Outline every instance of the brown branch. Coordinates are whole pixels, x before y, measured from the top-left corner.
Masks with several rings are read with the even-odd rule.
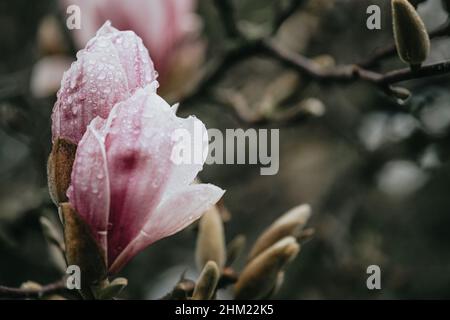
[[[204,71],[185,96],[181,98],[182,105],[189,103],[209,92],[209,89],[221,80],[224,76],[233,66],[247,58],[262,54],[272,58],[290,68],[294,69],[304,76],[323,83],[330,82],[347,83],[360,80],[365,81],[388,93],[393,91],[389,88],[393,84],[409,80],[442,75],[450,74],[450,61],[445,61],[424,66],[417,70],[406,68],[395,70],[385,73],[380,73],[369,70],[356,65],[341,65],[331,68],[324,68],[311,59],[282,47],[269,39],[257,39],[259,40],[247,41],[242,44],[225,52],[225,54],[211,62]],[[233,105],[237,116],[245,122],[252,123],[257,123],[264,122],[268,119],[246,112],[242,113],[242,108],[237,108]],[[282,120],[288,122],[296,115]]]
[[[397,53],[395,44],[392,44],[388,46],[378,50],[371,56],[366,60],[357,64],[363,68],[370,68],[374,67],[378,64],[383,60],[393,56]],[[430,39],[433,39],[441,37],[450,36],[450,21],[448,21],[433,31],[429,35]]]
[[[450,73],[450,61],[446,61],[428,65],[422,67],[418,70],[413,71],[407,68],[391,71],[383,74],[365,69],[355,65],[346,65],[338,66],[334,68],[326,69],[321,68],[317,63],[301,55],[283,48],[271,41],[265,41],[263,46],[265,53],[288,66],[295,69],[304,75],[323,82],[330,81],[346,82],[347,81],[363,80],[383,88],[395,83],[409,80],[441,75]]]
[[[214,58],[203,70],[193,84],[181,98],[180,103],[181,105],[189,103],[195,100],[203,95],[208,93],[209,89],[222,79],[233,66],[249,57],[254,56],[260,51],[261,43],[258,39],[254,41],[247,41],[240,45],[233,48],[229,49],[219,56]]]
[[[0,286],[0,298],[11,298],[15,299],[26,298],[40,298],[46,295],[58,293],[66,289],[65,284],[65,280],[61,279],[53,283],[48,284],[36,289],[26,288],[15,288],[3,286]]]
[[[380,84],[390,84],[410,80],[422,78],[442,75],[450,73],[450,61],[441,62],[432,64],[421,67],[419,70],[413,71],[411,69],[407,68],[392,71],[385,73],[379,81]]]
[[[395,92],[389,87],[395,83],[415,79],[446,74],[450,73],[450,62],[444,62],[427,65],[416,71],[412,71],[408,68],[391,71],[383,74],[369,70],[368,67],[376,64],[381,60],[396,53],[395,45],[390,46],[381,50],[364,62],[357,65],[341,65],[331,68],[324,68],[312,60],[297,53],[284,48],[277,44],[269,36],[256,39],[249,39],[238,29],[234,9],[230,0],[214,0],[228,37],[232,40],[231,47],[226,49],[224,53],[212,60],[192,83],[180,100],[181,104],[185,105],[209,93],[210,89],[222,79],[232,67],[248,58],[262,54],[272,58],[308,77],[318,82],[336,82],[343,83],[361,80],[372,84],[389,94]],[[273,33],[303,4],[304,0],[291,0],[288,6],[278,14],[274,22]],[[268,120],[260,115],[247,112],[247,109],[235,108],[240,104],[235,104],[234,108],[238,117],[245,122],[252,123],[259,123]],[[447,22],[437,29],[430,33],[430,39],[450,35],[450,22]],[[284,120],[288,122],[292,119],[288,113]]]

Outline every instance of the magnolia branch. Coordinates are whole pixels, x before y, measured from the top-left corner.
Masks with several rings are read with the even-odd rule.
[[[377,51],[366,60],[358,64],[361,68],[371,68],[376,66],[380,62],[384,59],[394,56],[397,53],[395,44],[394,43]],[[450,36],[450,21],[448,21],[433,31],[429,33],[430,39],[434,39],[447,36]]]
[[[0,285],[0,298],[14,298],[18,299],[23,298],[40,298],[46,295],[54,294],[59,293],[65,289],[65,283],[64,279],[49,284],[39,287],[41,288],[15,288],[3,286]]]
[[[310,78],[315,81],[326,83],[330,82],[343,83],[347,83],[362,80],[378,87],[383,90],[389,90],[389,86],[397,83],[410,80],[449,74],[450,72],[450,61],[447,61],[426,65],[414,71],[409,68],[404,68],[382,73],[369,70],[357,65],[341,65],[331,68],[323,68],[318,64],[312,60],[302,55],[284,48],[277,44],[272,40],[266,40],[257,40],[249,41],[240,46],[227,51],[224,55],[214,60],[209,64],[191,90],[182,100],[183,103],[188,103],[196,99],[206,93],[217,83],[223,78],[229,69],[246,59],[250,57],[261,55],[269,57],[297,71],[302,75]],[[236,110],[236,114],[242,114],[242,110]]]
[[[342,82],[348,81],[363,80],[378,86],[383,87],[403,81],[441,75],[450,73],[450,61],[445,61],[424,66],[419,69],[414,71],[409,68],[405,68],[391,71],[386,73],[380,73],[368,70],[356,65],[342,65],[326,69],[322,68],[315,62],[301,55],[285,49],[278,45],[270,41],[265,41],[262,46],[265,53],[283,63],[287,66],[295,69],[305,76],[309,76],[315,80],[325,82],[329,81]]]
[[[311,59],[283,47],[275,42],[271,36],[264,37],[257,39],[248,39],[237,27],[233,8],[230,1],[217,0],[215,2],[230,41],[239,36],[239,41],[235,41],[234,46],[225,50],[222,55],[213,59],[207,66],[181,100],[182,103],[189,103],[209,92],[211,88],[221,80],[229,70],[246,59],[256,56],[265,56],[275,60],[290,68],[294,69],[303,76],[315,81],[325,83],[334,82],[343,84],[356,81],[365,81],[388,93],[392,92],[391,85],[401,82],[410,80],[449,74],[450,70],[450,61],[447,61],[426,65],[417,70],[406,68],[394,70],[384,73],[376,72],[368,69],[383,59],[396,54],[396,48],[392,45],[381,50],[361,64],[341,65],[325,69]],[[290,4],[275,19],[272,35],[301,5],[303,0],[291,0]],[[235,114],[245,122],[261,122],[264,118],[251,116],[241,116],[252,114],[247,110],[242,110],[242,104],[230,104],[235,110]],[[450,21],[430,33],[430,39],[450,35]],[[294,112],[293,117],[298,116]],[[287,122],[291,119],[283,119]]]

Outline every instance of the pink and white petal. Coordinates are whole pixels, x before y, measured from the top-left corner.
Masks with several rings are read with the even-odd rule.
[[[225,191],[218,187],[210,184],[199,184],[189,186],[175,194],[161,204],[147,222],[141,231],[129,245],[125,248],[111,265],[109,271],[112,274],[118,272],[131,258],[151,244],[161,239],[177,233],[201,217],[201,215],[217,202],[222,196]]]
[[[137,91],[131,98],[115,106],[108,120],[108,133],[105,140],[108,168],[111,184],[110,230],[108,240],[108,256],[113,259],[134,239],[159,203],[174,165],[169,160],[173,144],[171,140],[170,129],[173,125],[173,114],[169,106],[156,106],[163,100],[151,92],[151,88],[147,87]]]
[[[57,137],[63,137],[75,143],[78,143],[91,120],[98,116],[106,118],[112,108],[116,103],[125,99],[129,96],[129,92],[127,82],[127,77],[122,68],[118,57],[113,54],[107,57],[103,52],[90,52],[83,50],[77,54],[78,59],[64,75],[61,83],[61,87],[57,95],[58,98],[53,110],[52,117],[52,128],[53,140]],[[105,50],[114,53],[115,49],[109,41],[106,41],[101,44],[105,46]]]
[[[123,32],[118,32],[114,33],[109,36],[117,51],[117,54],[126,73],[128,78],[128,82],[131,92],[133,92],[138,88],[146,86],[156,80],[157,76],[153,63],[146,48],[143,44],[141,39],[132,31],[127,31]]]
[[[181,118],[177,118],[178,124],[177,128],[173,135],[174,143],[175,141],[173,156],[170,160],[175,164],[164,194],[164,199],[168,198],[168,197],[192,183],[199,172],[203,169],[203,165],[206,159],[204,156],[206,156],[208,152],[208,135],[205,125],[198,119],[192,116],[185,119]],[[185,158],[177,153],[182,150],[190,150],[190,155]]]
[[[98,31],[97,36],[90,41],[87,46],[87,50],[92,51],[99,47],[102,51],[102,42],[109,41],[115,49],[115,53],[119,59],[121,65],[124,71],[127,76],[128,86],[132,94],[137,88],[143,87],[156,80],[157,76],[153,63],[146,48],[143,44],[141,38],[132,31],[120,31],[113,27],[112,26],[110,21],[106,21]]]
[[[110,189],[109,178],[107,168],[105,148],[103,138],[97,128],[101,128],[105,120],[98,117],[92,121],[78,146],[72,172],[71,183],[68,192],[69,201],[90,228],[93,236],[101,247],[107,252],[107,234],[110,203]]]

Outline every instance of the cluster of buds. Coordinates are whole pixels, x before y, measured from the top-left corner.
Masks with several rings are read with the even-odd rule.
[[[133,31],[117,31],[108,21],[77,55],[77,60],[64,75],[52,116],[53,147],[48,162],[48,179],[51,198],[58,207],[64,230],[64,247],[67,264],[80,266],[82,277],[81,295],[88,298],[101,298],[112,297],[126,285],[126,280],[121,278],[109,282],[108,278],[118,272],[139,252],[154,242],[178,232],[196,220],[222,197],[224,191],[214,185],[194,183],[196,177],[204,163],[178,164],[170,159],[175,145],[172,134],[180,128],[193,134],[194,128],[202,128],[203,134],[207,137],[206,129],[202,122],[195,117],[181,118],[176,116],[175,109],[157,94],[157,73],[141,39]]]
[[[226,245],[221,207],[215,206],[202,216],[199,223],[196,251],[197,268],[202,271],[196,282],[182,278],[168,297],[178,299],[215,299],[218,289],[233,285],[233,295],[235,299],[267,299],[276,294],[284,280],[286,266],[297,256],[300,250],[300,243],[313,235],[313,229],[304,229],[311,215],[311,209],[309,205],[301,205],[290,210],[275,221],[258,237],[249,252],[246,263],[241,272],[237,272],[233,269],[232,265],[242,253],[246,243],[244,235],[239,235]]]

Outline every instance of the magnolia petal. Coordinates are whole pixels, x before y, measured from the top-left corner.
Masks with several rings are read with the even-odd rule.
[[[94,46],[99,42],[107,40],[113,45],[127,78],[129,91],[130,90],[132,94],[135,90],[153,82],[157,77],[153,63],[146,48],[143,44],[141,38],[136,35],[133,31],[119,31],[115,28],[111,26],[111,22],[107,21],[99,30],[96,37],[88,43],[87,48]]]
[[[201,215],[219,200],[225,191],[218,187],[210,184],[198,184],[196,185],[191,185],[173,195],[159,206],[156,211],[147,222],[142,230],[130,244],[125,249],[112,264],[109,270],[110,273],[118,272],[130,259],[149,245],[161,239],[177,233],[201,217]]]
[[[126,73],[125,75],[119,61],[118,57],[114,54],[106,59],[103,51],[93,52],[82,51],[77,54],[78,59],[63,76],[62,85],[57,95],[58,98],[53,110],[52,117],[52,130],[53,138],[62,137],[67,139],[77,144],[81,138],[91,120],[97,116],[106,118],[114,105],[118,102],[123,100],[129,96]],[[104,45],[104,51],[114,51],[112,44],[106,41],[101,45]]]
[[[108,246],[109,256],[112,260],[134,239],[159,203],[172,170],[173,165],[170,160],[170,156],[172,148],[171,133],[175,125],[175,116],[168,105],[161,105],[164,100],[151,91],[151,88],[147,87],[138,91],[129,99],[116,105],[107,121],[109,125],[105,141],[108,167],[111,184],[111,193],[110,230],[108,238]]]
[[[178,123],[176,131],[173,132],[172,139],[175,144],[171,155],[171,159],[174,167],[169,179],[164,196],[164,199],[168,197],[192,183],[197,175],[202,170],[208,151],[208,134],[205,126],[201,121],[192,116],[185,119],[181,118],[177,118]],[[190,153],[184,160],[178,152],[183,150]]]
[[[94,237],[97,242],[104,250],[107,254],[107,237],[108,221],[110,205],[110,192],[109,177],[107,169],[106,154],[102,136],[98,130],[105,121],[97,116],[89,126],[78,146],[72,172],[71,181],[71,185],[68,191],[68,197],[71,204],[90,228]]]
[[[53,141],[57,137],[64,137],[77,145],[91,120],[98,116],[106,118],[115,104],[127,98],[137,89],[154,82],[157,76],[147,51],[142,44],[142,40],[132,32],[123,32],[113,28],[108,21],[88,43],[85,48],[77,53],[77,60],[64,75],[53,111],[52,118],[52,129]],[[157,84],[151,86],[155,92]]]
[[[83,17],[83,27],[79,30],[72,30],[76,44],[80,47],[85,46],[88,40],[95,35],[95,31],[106,21],[110,20],[114,26],[122,30],[133,30],[142,38],[145,45],[150,50],[150,55],[161,77],[167,79],[167,73],[171,64],[173,54],[177,51],[177,47],[191,36],[198,33],[201,25],[195,11],[197,0],[130,0],[126,1],[120,0],[98,0],[94,1],[78,0],[61,0],[64,12],[69,4],[74,4],[80,7]]]

